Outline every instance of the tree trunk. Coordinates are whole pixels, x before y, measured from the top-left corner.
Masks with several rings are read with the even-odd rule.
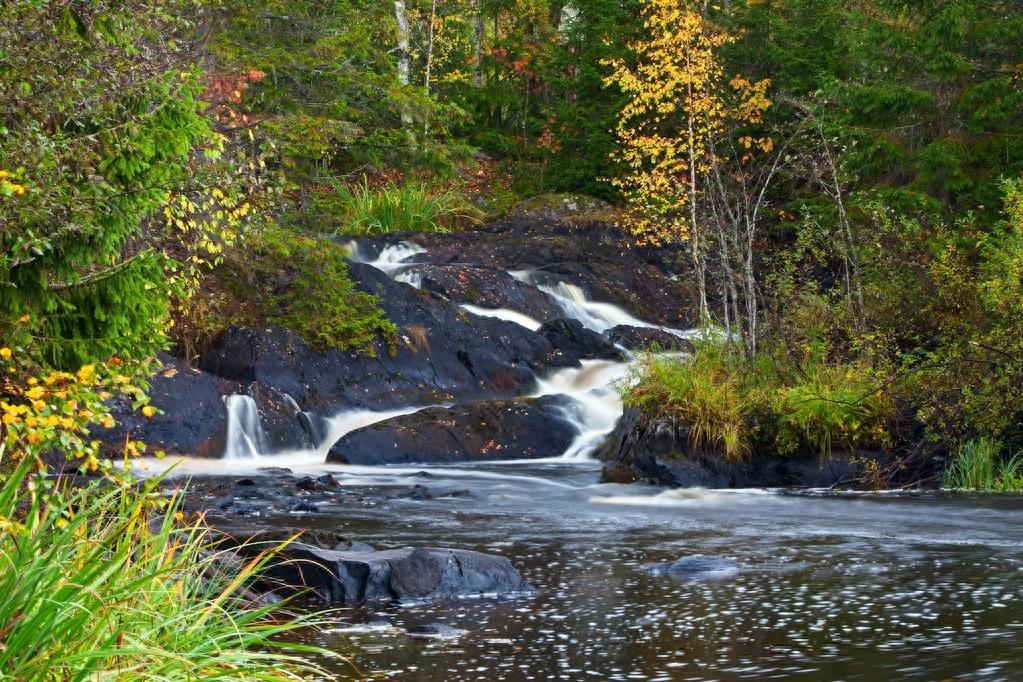
[[[394,4],[396,21],[398,29],[398,37],[397,52],[398,60],[397,69],[399,82],[403,85],[408,85],[410,81],[410,32],[406,6],[404,0],[395,0]]]
[[[430,91],[435,32],[436,12],[437,4],[436,0],[432,0],[429,20],[427,56],[425,68],[424,85],[426,94],[429,95]]]
[[[471,9],[472,13],[471,20],[472,44],[473,58],[473,81],[474,85],[477,89],[482,88],[483,82],[482,65],[483,33],[484,29],[481,5],[481,0],[473,0]]]
[[[396,21],[398,29],[398,35],[397,54],[398,58],[397,69],[398,80],[401,85],[408,86],[410,82],[410,31],[406,7],[404,0],[395,0],[394,4]],[[407,129],[411,144],[414,144],[414,131],[412,131],[412,116],[407,104],[402,104],[401,111],[401,124]]]

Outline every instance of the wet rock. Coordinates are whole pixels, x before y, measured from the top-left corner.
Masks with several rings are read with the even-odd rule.
[[[657,328],[621,325],[608,329],[607,334],[611,342],[619,345],[629,350],[644,350],[655,348],[664,351],[674,351],[692,353],[694,348],[691,342],[663,329]]]
[[[413,280],[422,288],[459,304],[469,304],[486,308],[504,308],[519,312],[542,322],[559,316],[558,309],[548,297],[536,288],[516,280],[505,270],[491,266],[458,264],[418,264],[404,269],[398,277],[403,281]]]
[[[558,352],[558,357],[568,365],[576,364],[577,359],[598,359],[623,360],[624,358],[620,350],[606,337],[599,333],[585,327],[577,320],[560,318],[545,323],[538,329],[538,333],[548,339]]]
[[[113,429],[96,429],[95,436],[102,442],[104,452],[109,455],[120,455],[126,438],[144,441],[149,451],[162,450],[169,454],[214,457],[222,456],[226,443],[227,411],[223,397],[234,394],[247,394],[255,401],[268,450],[297,449],[311,447],[313,443],[306,429],[302,426],[294,401],[279,390],[257,383],[230,380],[187,366],[184,362],[167,355],[160,355],[164,368],[151,378],[149,395],[152,405],[160,411],[150,419],[146,419],[124,399],[115,400],[111,408],[117,424]]]
[[[222,396],[243,391],[243,384],[223,379],[189,367],[184,362],[161,353],[160,359],[165,367],[151,378],[149,394],[153,406],[160,411],[148,420],[125,399],[116,399],[111,406],[113,415],[118,424],[112,429],[95,428],[92,435],[101,441],[104,453],[113,457],[121,456],[126,439],[141,440],[146,443],[150,451],[162,450],[170,454],[186,454],[209,457],[220,456],[224,450],[227,414]]]
[[[268,567],[267,576],[280,590],[295,591],[311,588],[328,604],[346,604],[381,600],[394,601],[427,600],[486,594],[530,594],[535,591],[521,577],[509,561],[504,557],[456,549],[409,548],[370,552],[324,550],[297,542],[283,549],[281,560]]]
[[[738,574],[741,569],[740,565],[732,560],[720,557],[697,554],[681,558],[675,561],[643,567],[643,571],[653,576],[668,576],[680,579],[712,579],[730,577]]]
[[[317,484],[323,488],[328,489],[335,489],[340,488],[340,484],[332,474],[328,473],[321,476],[316,479]]]
[[[336,350],[314,351],[295,333],[282,329],[231,328],[227,330],[216,347],[202,357],[203,367],[209,372],[240,381],[254,381],[291,395],[306,411],[325,413],[360,407],[385,408],[496,396],[511,397],[525,393],[535,380],[535,371],[547,369],[547,360],[553,349],[548,340],[520,325],[497,319],[470,315],[452,303],[397,283],[372,267],[353,263],[350,271],[360,287],[379,296],[386,314],[398,327],[401,338],[397,344],[378,341],[372,356],[357,352]]]
[[[550,457],[562,454],[576,437],[577,430],[564,416],[563,397],[550,396],[536,399],[481,401],[459,405],[449,408],[432,408],[382,421],[356,430],[344,436],[329,451],[326,461],[354,464],[427,463],[503,459],[521,459]]]
[[[693,447],[688,425],[670,418],[645,415],[637,410],[627,408],[622,418],[604,442],[595,452],[595,457],[604,461],[603,477],[610,482],[625,481],[630,470],[636,478],[672,487],[740,488],[809,487],[828,487],[854,484],[863,473],[866,461],[873,460],[885,468],[892,458],[884,453],[835,452],[828,458],[822,458],[811,452],[782,457],[769,453],[756,453],[738,460],[728,461],[719,453]]]
[[[293,498],[287,502],[287,510],[291,512],[314,513],[319,511],[317,507],[314,505],[301,498]]]

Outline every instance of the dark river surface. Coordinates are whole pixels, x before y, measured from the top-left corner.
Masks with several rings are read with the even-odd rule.
[[[795,679],[819,680],[958,679],[974,680],[1023,679],[1023,498],[995,496],[793,495],[762,491],[668,490],[646,486],[599,485],[597,464],[579,460],[440,468],[375,469],[320,465],[314,469],[333,471],[345,487],[378,490],[426,482],[433,490],[468,489],[472,496],[423,500],[393,499],[369,507],[345,506],[314,514],[280,517],[280,523],[335,530],[383,549],[409,545],[456,547],[506,555],[538,591],[536,596],[511,599],[472,598],[425,604],[377,604],[337,612],[335,627],[308,635],[310,641],[351,656],[351,664],[329,663],[338,678],[380,677],[407,680],[614,680]],[[742,565],[739,574],[689,581],[643,573],[642,566],[696,554],[725,557]],[[404,633],[410,627],[438,622],[465,631],[461,637],[420,639]]]

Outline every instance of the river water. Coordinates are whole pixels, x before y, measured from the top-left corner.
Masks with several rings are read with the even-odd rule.
[[[372,494],[377,502],[321,508],[317,514],[283,514],[266,518],[266,523],[332,530],[382,549],[406,546],[454,547],[506,555],[537,590],[536,597],[460,599],[426,604],[374,604],[334,612],[331,629],[306,633],[307,640],[350,656],[352,662],[327,661],[338,679],[384,676],[404,680],[971,679],[1023,679],[1023,501],[1019,497],[934,495],[796,495],[764,490],[669,490],[643,485],[600,484],[597,464],[583,459],[481,464],[459,467],[360,467],[302,462],[286,456],[281,460],[299,473],[332,472],[345,488]],[[740,572],[713,578],[684,580],[645,573],[642,567],[696,554],[727,558],[740,564]],[[405,634],[412,627],[436,622],[465,631],[460,637],[420,639]],[[421,501],[389,497],[416,484],[428,486],[437,497]],[[236,460],[230,470],[255,472]]]

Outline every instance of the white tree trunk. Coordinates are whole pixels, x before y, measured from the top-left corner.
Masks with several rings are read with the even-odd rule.
[[[395,0],[394,4],[396,21],[398,29],[398,37],[397,52],[398,60],[397,69],[399,82],[403,85],[408,85],[410,81],[410,32],[406,6],[404,0]]]
[[[482,64],[483,35],[484,29],[481,5],[481,0],[473,0],[471,10],[471,24],[472,40],[473,62],[473,82],[476,88],[482,88],[483,83]]]

